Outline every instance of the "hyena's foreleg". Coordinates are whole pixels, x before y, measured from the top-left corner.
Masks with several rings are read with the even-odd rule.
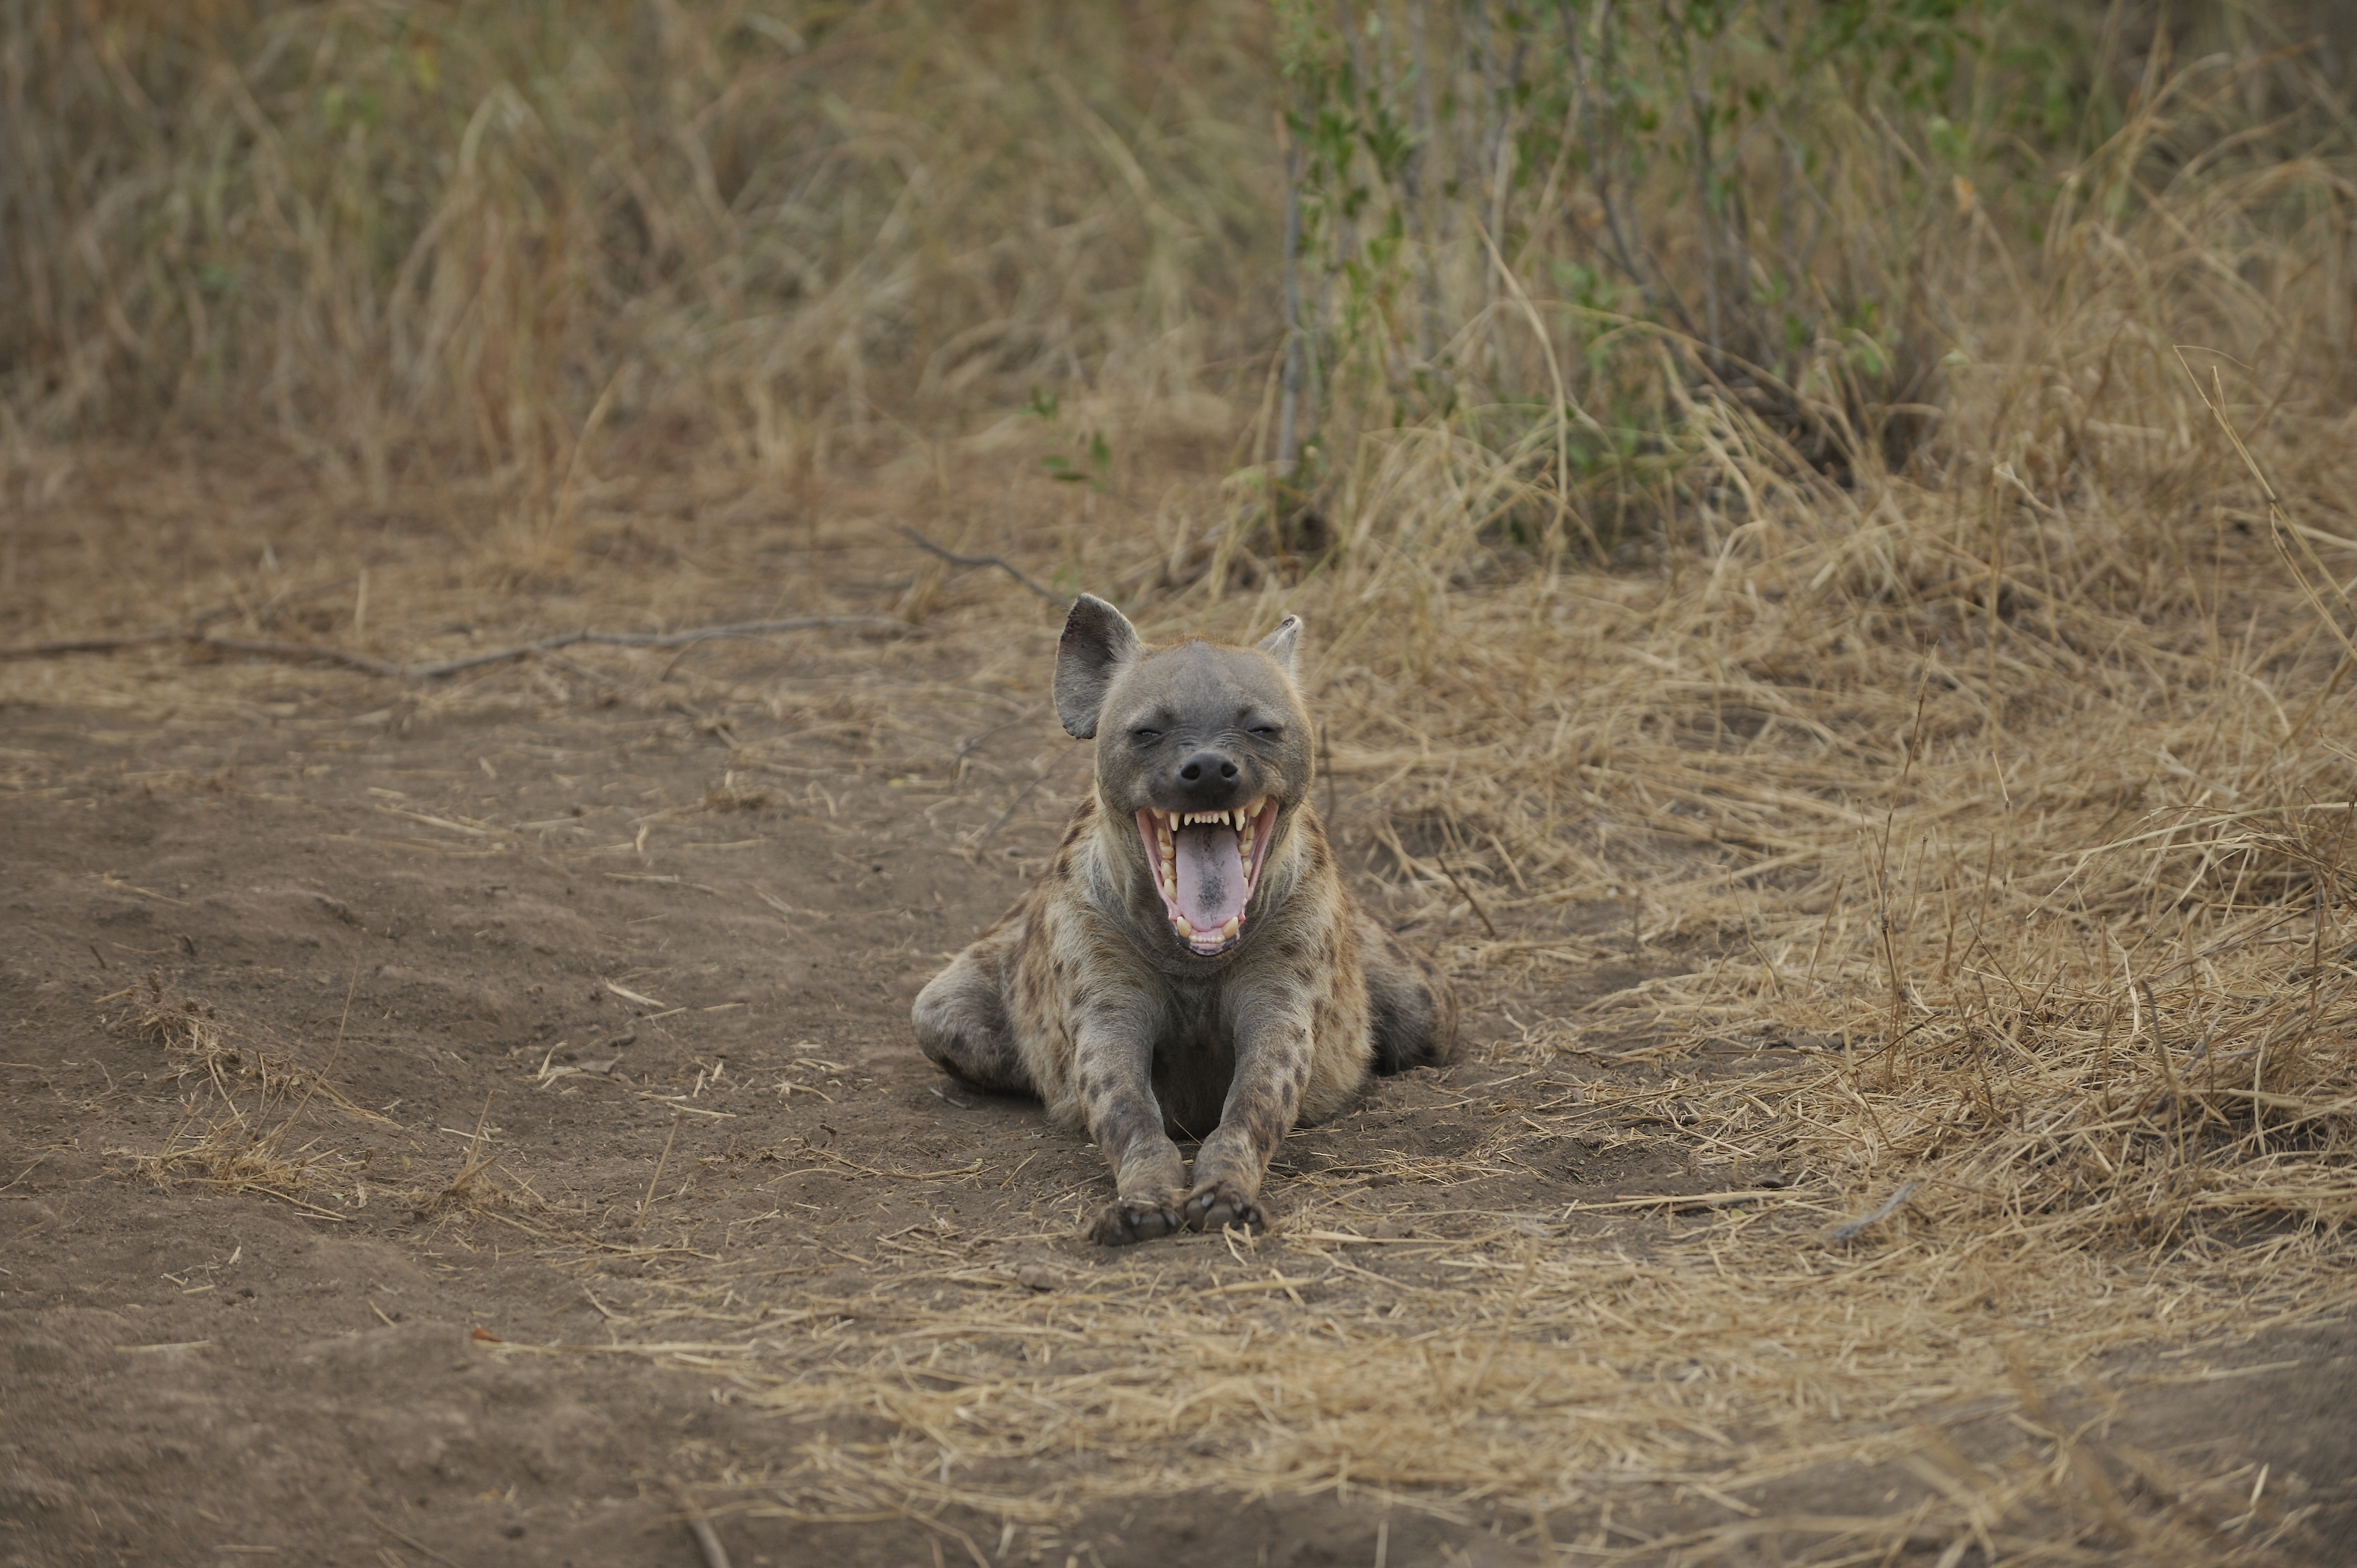
[[[986,940],[971,945],[921,990],[912,1010],[919,1046],[928,1058],[956,1078],[981,1089],[1013,1093],[1039,1092],[1022,1064],[1010,1026],[996,945]]]
[[[1102,1245],[1125,1245],[1169,1234],[1180,1228],[1186,1173],[1182,1155],[1165,1130],[1164,1118],[1151,1083],[1152,1036],[1141,1021],[1115,1015],[1083,1020],[1077,1035],[1074,1066],[1077,1093],[1091,1135],[1115,1172],[1117,1197],[1092,1223],[1089,1238]]]
[[[1189,1229],[1211,1230],[1235,1224],[1254,1230],[1266,1229],[1266,1219],[1256,1199],[1271,1158],[1297,1118],[1312,1072],[1313,1030],[1308,1011],[1271,1005],[1246,1009],[1238,1028],[1234,1073],[1219,1125],[1199,1149],[1181,1218]]]

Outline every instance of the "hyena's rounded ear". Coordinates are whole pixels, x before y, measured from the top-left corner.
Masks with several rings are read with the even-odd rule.
[[[1052,694],[1060,720],[1069,734],[1078,738],[1093,738],[1104,697],[1121,667],[1140,653],[1145,647],[1131,623],[1110,603],[1083,593],[1074,600],[1060,639]]]
[[[1297,650],[1302,624],[1298,616],[1288,616],[1265,639],[1257,645],[1258,650],[1269,655],[1282,667],[1288,676],[1295,674]]]

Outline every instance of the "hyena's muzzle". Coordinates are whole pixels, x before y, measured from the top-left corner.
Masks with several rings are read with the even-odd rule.
[[[1148,783],[1149,804],[1135,812],[1141,841],[1172,931],[1200,956],[1215,956],[1238,940],[1245,913],[1275,842],[1274,826],[1282,803],[1276,794],[1255,788],[1258,772],[1250,759],[1222,749],[1206,748],[1191,752]]]

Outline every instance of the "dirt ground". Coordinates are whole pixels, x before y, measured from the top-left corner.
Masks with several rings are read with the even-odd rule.
[[[978,1459],[960,1477],[1027,1509],[900,1491],[863,1510],[811,1503],[810,1477],[844,1476],[920,1436],[888,1411],[811,1412],[770,1399],[700,1346],[720,1332],[774,1335],[792,1367],[822,1369],[838,1330],[897,1344],[918,1374],[963,1299],[1018,1303],[1029,1327],[961,1348],[1018,1366],[1064,1353],[1117,1371],[1125,1352],[1057,1323],[1065,1302],[1183,1303],[1243,1336],[1290,1316],[1374,1333],[1399,1301],[1543,1249],[1643,1253],[1731,1185],[1767,1197],[1809,1173],[1718,1167],[1671,1117],[1535,1118],[1596,1088],[1786,1066],[1823,1043],[1779,1038],[1665,1060],[1660,1039],[1587,1031],[1582,1053],[1532,1056],[1530,1028],[1695,956],[1649,949],[1548,975],[1460,971],[1470,1046],[1461,1066],[1374,1085],[1361,1112],[1290,1141],[1269,1184],[1282,1229],[1253,1244],[1213,1235],[1101,1252],[1073,1234],[1112,1187],[1095,1152],[1024,1103],[971,1095],[916,1054],[907,1011],[922,981],[1011,899],[1086,780],[1085,748],[1060,737],[1044,708],[1053,628],[1034,614],[993,644],[845,635],[827,656],[764,644],[717,654],[744,683],[859,677],[898,727],[701,700],[608,702],[589,665],[489,671],[474,703],[423,701],[396,682],[302,667],[190,667],[178,652],[133,653],[183,692],[237,674],[237,701],[91,707],[19,668],[0,711],[0,1563],[703,1563],[693,1516],[737,1564],[1512,1564],[1612,1559],[1799,1562],[1810,1520],[1900,1517],[1937,1487],[1922,1465],[1827,1463],[1738,1497],[1641,1480],[1588,1513],[1534,1520],[1490,1498],[1376,1490],[1207,1490],[1188,1484],[1189,1432],[1122,1459],[1178,1478],[1159,1495],[1095,1496],[1088,1454]],[[2120,1396],[2079,1428],[2292,1511],[2283,1561],[2357,1563],[2357,1339],[2327,1323],[2170,1362],[2158,1349],[2098,1369]],[[2018,1418],[1959,1410],[1949,1440],[1994,1466],[2070,1463]],[[907,585],[796,553],[816,539],[783,522],[757,547],[874,614]],[[228,1184],[189,1178],[238,1139],[280,1163]],[[1903,1535],[1894,1552],[1951,1568],[1988,1550]],[[1745,1540],[1696,1534],[1740,1517],[1762,1527]],[[185,1049],[199,1022],[221,1032],[208,1059]],[[1580,917],[1607,934],[1625,917],[1600,902]],[[1410,933],[1449,960],[1454,927]],[[1335,801],[1349,844],[1358,783]],[[1364,843],[1361,885],[1386,908]]]

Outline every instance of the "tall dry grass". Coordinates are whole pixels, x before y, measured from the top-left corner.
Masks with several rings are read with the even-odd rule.
[[[478,9],[436,4],[274,7],[226,2],[203,5],[17,5],[0,17],[0,96],[10,144],[0,164],[0,405],[13,432],[44,437],[169,424],[274,437],[380,493],[404,454],[548,478],[587,426],[638,433],[640,450],[690,440],[782,469],[873,457],[988,408],[1013,414],[1034,385],[1071,383],[1178,403],[1263,336],[1273,307],[1251,307],[1274,222],[1261,79],[1234,68],[1258,52],[1266,24],[1253,6],[811,5],[621,4]]]
[[[1754,1158],[1797,1151],[1871,1195],[1904,1183],[1947,1235],[2025,1248],[2146,1246],[2217,1262],[2222,1281],[2297,1257],[2319,1291],[2346,1262],[2357,1129],[2346,879],[2357,735],[2345,690],[2357,659],[2357,517],[2351,516],[2353,162],[2346,98],[2254,49],[2178,60],[2161,34],[2133,61],[2115,124],[2089,103],[2090,145],[2047,166],[2046,206],[2017,222],[1966,190],[1908,264],[1941,321],[1937,429],[1910,451],[1856,436],[1857,403],[1798,374],[1773,401],[1750,400],[1699,338],[1639,321],[1660,347],[1654,524],[1609,573],[1572,565],[1529,521],[1598,496],[1557,478],[1544,439],[1501,450],[1472,416],[1360,430],[1325,491],[1342,542],[1311,574],[1339,768],[1377,786],[1399,875],[1476,938],[1467,876],[1511,940],[1470,944],[1501,963],[1620,956],[1591,911],[1634,906],[1643,942],[1699,938],[1695,969],[1603,1002],[1589,1028],[1620,1015],[1704,1038],[1804,1029],[1844,1042],[1841,1067],[1772,1111],[1729,1101],[1722,1134]],[[1303,590],[1272,575],[1235,621],[1258,625]],[[1199,601],[1230,591],[1215,574],[1188,590]]]

